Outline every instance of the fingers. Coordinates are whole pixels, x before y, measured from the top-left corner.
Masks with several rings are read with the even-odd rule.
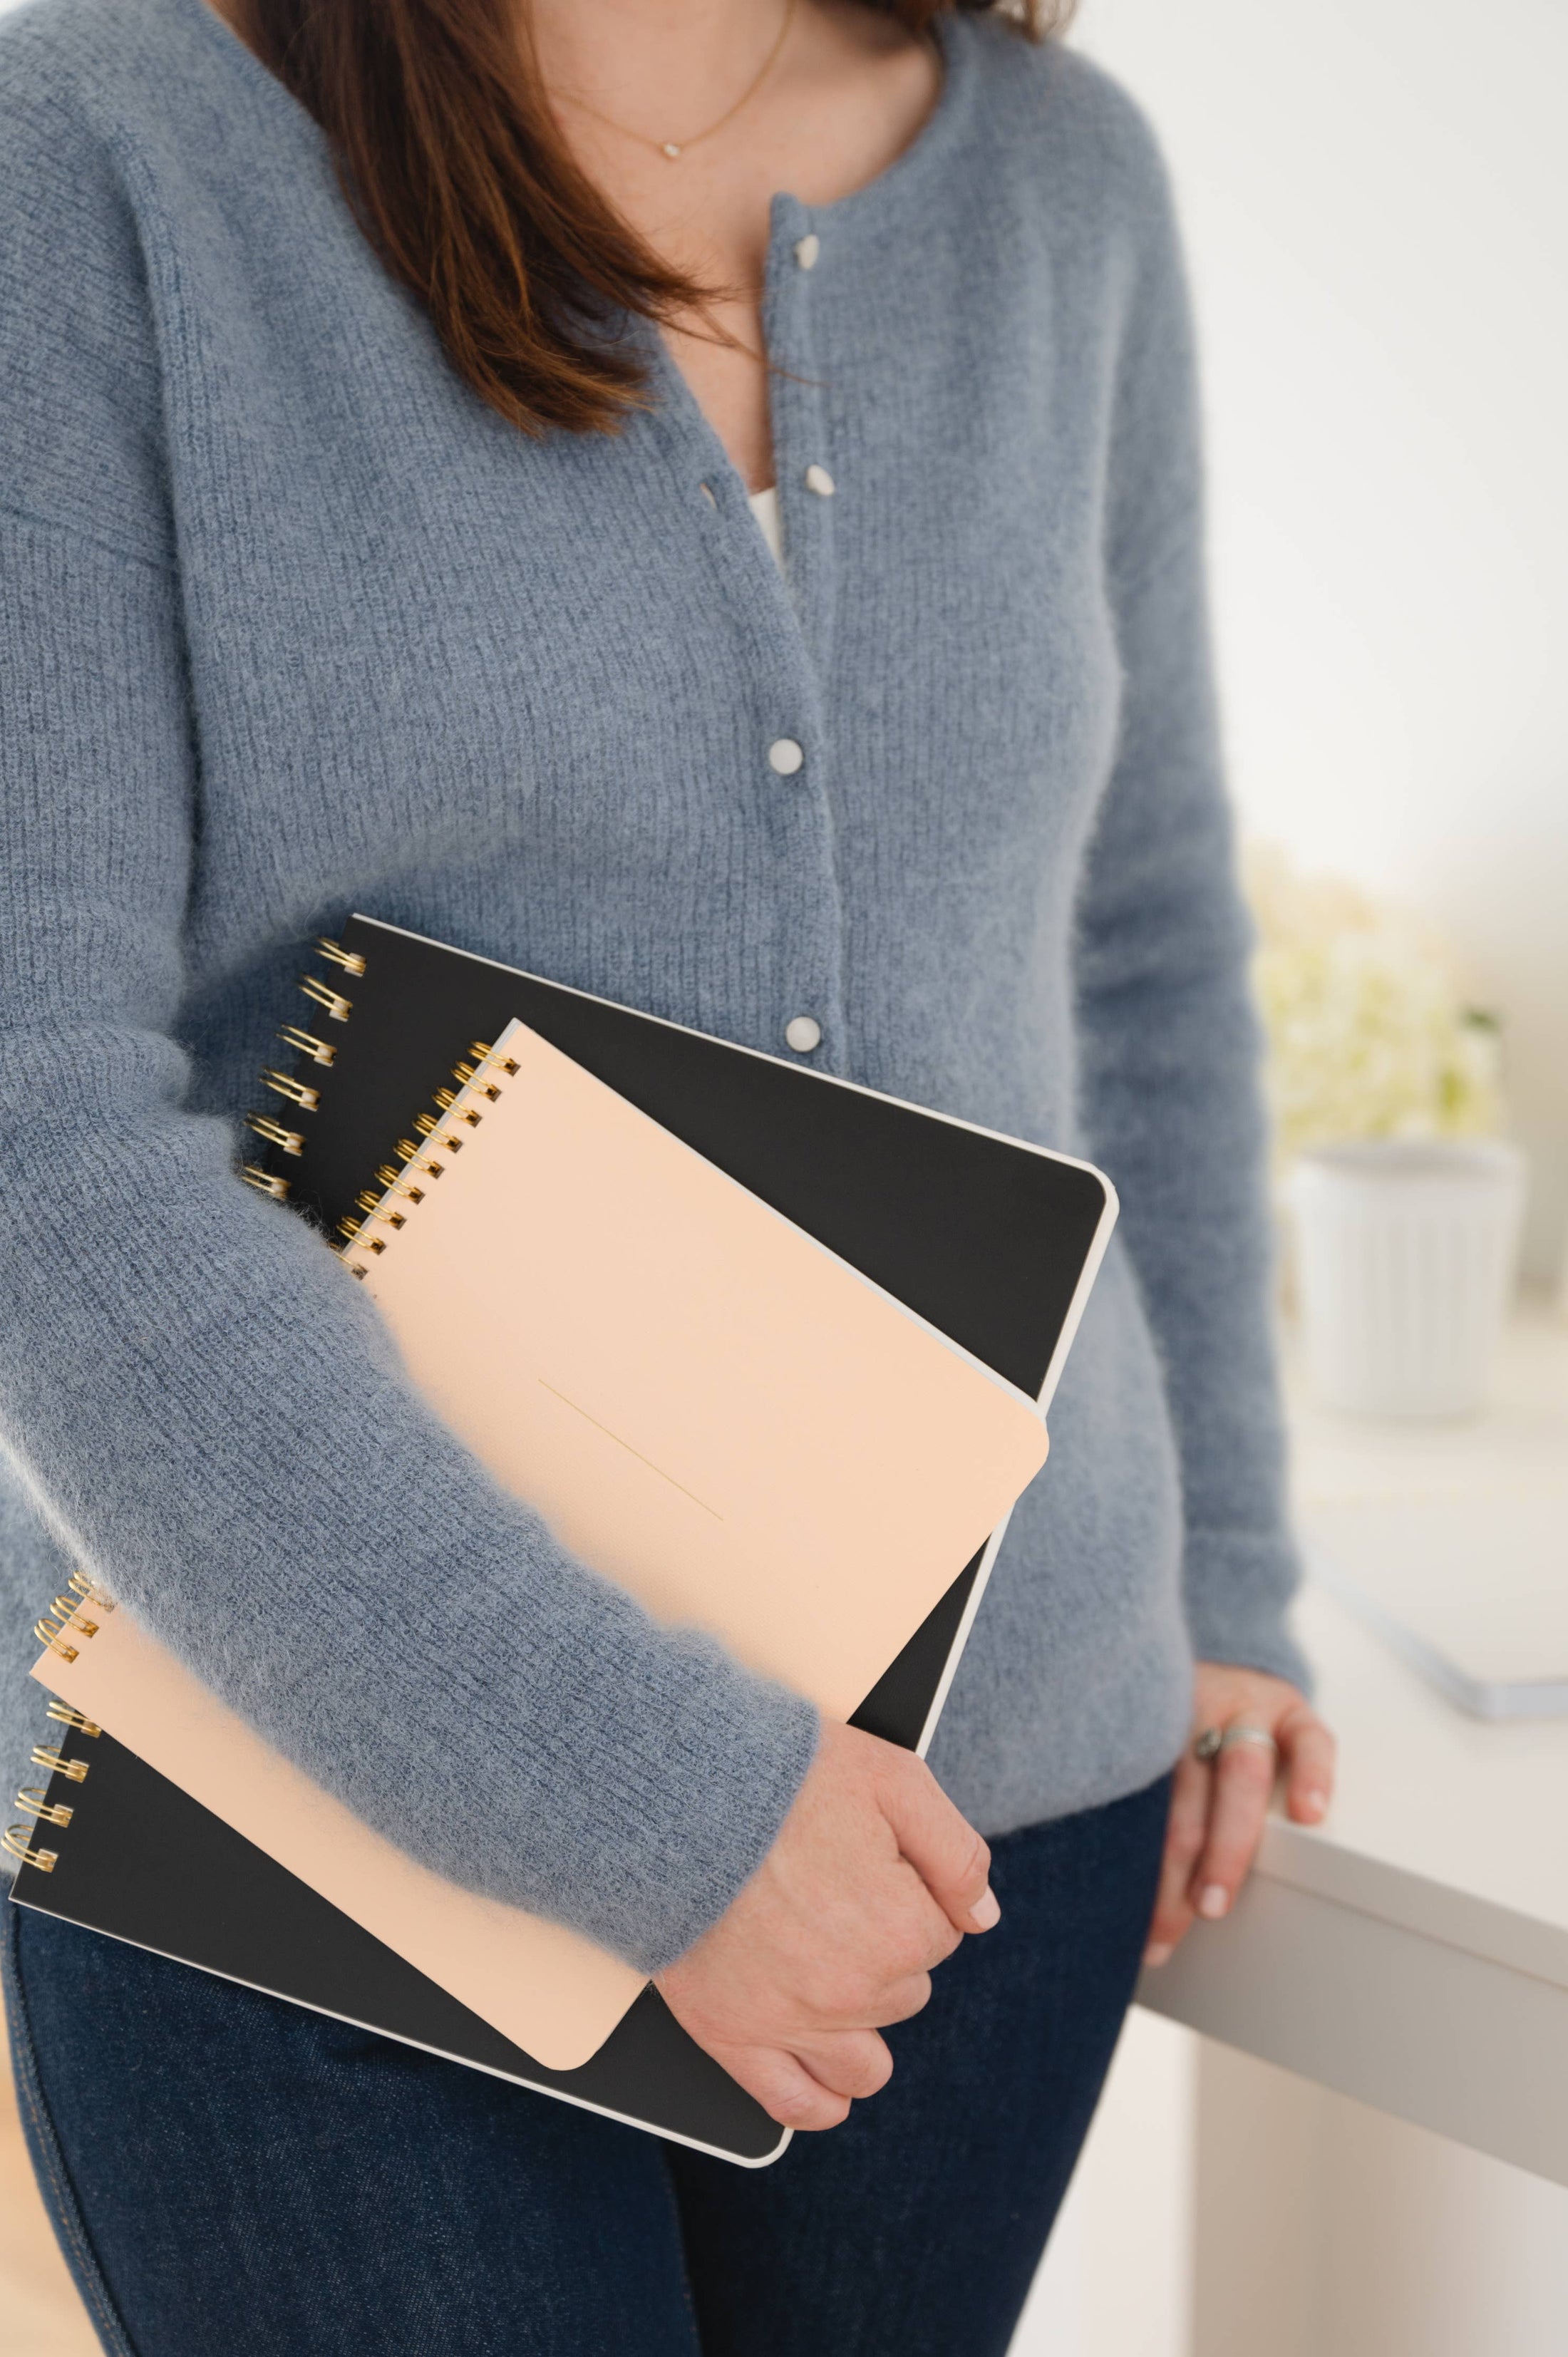
[[[1201,1851],[1208,1824],[1210,1778],[1208,1770],[1187,1749],[1176,1766],[1157,1898],[1143,1960],[1153,1967],[1165,1963],[1188,1928],[1193,1917],[1191,1892],[1193,1868]]]
[[[929,1972],[919,1972],[888,1986],[876,2010],[876,2027],[886,2027],[912,2018],[923,2009],[929,2001],[932,1992],[932,1983]]]
[[[875,1959],[863,1954],[850,1969],[816,1959],[802,1975],[797,1993],[800,2027],[811,2036],[876,2030],[912,2017],[929,2001],[932,1970],[961,1943],[961,1936],[935,1906],[911,1871],[907,1873],[908,1910],[915,1920],[905,1923]]]
[[[1276,1755],[1271,1747],[1248,1741],[1221,1751],[1214,1766],[1207,1834],[1191,1882],[1197,1914],[1210,1921],[1227,1914],[1249,1869],[1261,1837],[1276,1774]]]
[[[989,1886],[990,1853],[986,1844],[950,1802],[924,1764],[903,1753],[884,1778],[881,1798],[884,1810],[903,1856],[920,1876],[935,1902],[960,1933],[990,1931],[1000,1919],[1000,1908]]]
[[[837,2032],[797,2044],[793,2052],[811,2076],[833,2095],[862,2101],[880,2092],[892,2075],[893,2059],[886,2041],[872,2030]]]
[[[841,2125],[849,2114],[851,2098],[826,2087],[795,2055],[777,2049],[749,2047],[710,2049],[725,2070],[781,2126],[815,2133]]]
[[[1285,1797],[1288,1814],[1298,1823],[1316,1824],[1325,1816],[1333,1794],[1336,1766],[1336,1743],[1331,1732],[1305,1703],[1285,1715],[1277,1731],[1285,1779]]]
[[[725,2048],[716,2054],[727,2071],[781,2125],[811,2133],[842,2125],[854,2100],[864,2100],[880,2092],[892,2075],[893,2061],[885,2041],[873,2031],[841,2031],[804,2040],[791,2051],[769,2048]]]

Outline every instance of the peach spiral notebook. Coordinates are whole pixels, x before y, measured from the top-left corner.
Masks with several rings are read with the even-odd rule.
[[[245,1117],[265,1147],[241,1174],[331,1237],[390,1317],[413,1318],[424,1253],[395,1261],[434,1204],[458,1200],[457,1173],[479,1171],[478,1141],[501,1135],[503,1088],[521,1079],[490,1048],[515,1020],[715,1174],[886,1308],[903,1303],[928,1341],[953,1338],[968,1373],[986,1371],[1039,1421],[1051,1402],[1116,1215],[1114,1189],[1082,1160],[854,1083],[798,1058],[769,1054],[356,914],[298,981],[310,1012],[280,1031],[295,1060],[261,1076],[274,1103]],[[16,1863],[14,1902],[750,2168],[776,2159],[789,2137],[685,2032],[651,1986],[644,1986],[587,2061],[554,2069],[498,2020],[558,2056],[580,2055],[636,1986],[636,1975],[554,1927],[468,1896],[444,1880],[439,1852],[415,1860],[381,1843],[285,1765],[154,1644],[127,1610],[104,1606],[96,1566],[38,1623],[52,1735],[32,1755],[47,1781],[16,1795],[26,1819],[0,1835]],[[644,1481],[648,1527],[671,1539],[728,1514],[722,1481],[699,1478],[666,1425],[628,1422],[618,1364],[530,1367],[533,1438],[553,1432],[566,1457],[618,1469],[589,1505],[629,1512]],[[853,1709],[853,1724],[920,1752],[929,1741],[1002,1541],[1004,1512]],[[763,1610],[731,1640],[788,1675],[799,1629]],[[629,1566],[663,1584],[658,1609],[703,1614],[682,1557]],[[843,1618],[844,1659],[812,1665],[853,1692],[870,1631]],[[819,1418],[794,1456],[832,1478]],[[492,1265],[515,1227],[510,1200],[480,1249]],[[520,1442],[521,1415],[484,1446]],[[546,1503],[564,1525],[574,1504],[560,1496]],[[692,1168],[664,1145],[664,1168]],[[604,1254],[590,1273],[605,1295]],[[231,1816],[192,1796],[206,1789]]]
[[[581,1561],[629,1591],[660,1620],[704,1627],[748,1663],[847,1719],[1045,1462],[1047,1442],[1040,1405],[537,1034],[514,1022],[448,1103],[422,1148],[374,1200],[342,1256],[394,1334],[412,1381],[500,1483],[532,1504]],[[214,1698],[120,1608],[76,1620],[70,1661],[51,1646],[34,1671],[41,1682],[549,2069],[574,2070],[600,2047],[645,1986],[636,1971],[561,1926],[458,1889],[366,1827]]]

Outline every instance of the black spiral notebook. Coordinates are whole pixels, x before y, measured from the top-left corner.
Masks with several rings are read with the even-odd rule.
[[[250,1117],[263,1147],[242,1175],[338,1240],[350,1235],[388,1176],[414,1158],[473,1055],[518,1019],[1020,1388],[1048,1405],[1116,1213],[1109,1183],[1090,1166],[356,915],[301,982],[310,1012],[281,1033],[294,1058],[264,1075],[274,1109]],[[568,2072],[547,2070],[123,1746],[58,1702],[49,1710],[68,1733],[34,1755],[50,1780],[27,1803],[34,1824],[5,1837],[19,1863],[13,1898],[25,1904],[736,2161],[757,2167],[782,2151],[786,2135],[685,2033],[650,1986],[588,2064]],[[912,1749],[929,1743],[994,1555],[999,1532],[967,1566],[854,1715],[854,1724]]]

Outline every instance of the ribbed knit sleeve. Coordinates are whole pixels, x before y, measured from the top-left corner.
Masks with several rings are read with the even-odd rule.
[[[438,1425],[403,1379],[372,1308],[305,1225],[237,1180],[231,1125],[187,1111],[188,1061],[177,1041],[185,914],[202,856],[201,737],[188,683],[181,596],[138,230],[110,156],[37,100],[13,115],[0,89],[0,850],[6,920],[0,933],[0,1433],[56,1533],[211,1687],[366,1820],[466,1884],[564,1920],[650,1971],[676,1955],[724,1910],[768,1848],[811,1760],[816,1721],[806,1703],[745,1673],[705,1638],[658,1628],[621,1592],[588,1573]]]
[[[1221,779],[1206,611],[1198,425],[1188,306],[1163,167],[1141,120],[1109,86],[1125,167],[1118,186],[1132,223],[1108,465],[1108,574],[1122,677],[1119,742],[1080,892],[1076,943],[1081,1109],[1091,1149],[1114,1177],[1122,1200],[1121,1224],[1159,1351],[1179,1452],[1184,1509],[1184,1589],[1189,1631],[1198,1657],[1248,1665],[1304,1684],[1307,1670],[1285,1622],[1298,1567],[1286,1521],[1283,1432],[1270,1327],[1270,1242],[1257,1031],[1247,983],[1250,930],[1234,877],[1230,820]]]

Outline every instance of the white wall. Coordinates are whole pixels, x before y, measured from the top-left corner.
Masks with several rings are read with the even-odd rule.
[[[1568,1210],[1568,190],[1563,102],[1568,85],[1568,8],[1554,0],[1083,0],[1076,40],[1123,79],[1153,114],[1172,164],[1185,220],[1203,339],[1209,425],[1218,630],[1233,780],[1247,823],[1301,856],[1416,902],[1442,923],[1467,956],[1477,996],[1506,1012],[1516,1125],[1537,1164],[1530,1261],[1544,1276],[1560,1255]]]

